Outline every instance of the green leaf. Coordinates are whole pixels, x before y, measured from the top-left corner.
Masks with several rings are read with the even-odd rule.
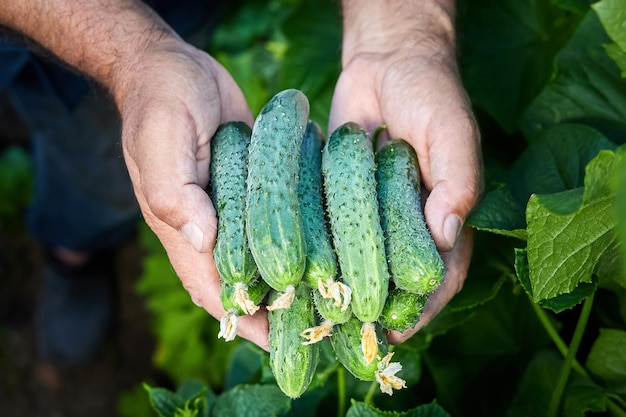
[[[626,0],[603,0],[596,3],[592,6],[609,37],[623,50],[626,50],[626,31],[624,31],[624,23],[626,20]]]
[[[621,78],[619,69],[605,52],[604,45],[611,42],[594,12],[589,11],[569,42],[556,56],[554,73],[545,87],[528,108],[523,117],[523,130],[528,138],[535,132],[550,125],[566,122],[580,122],[594,126],[606,133],[611,130],[616,130],[622,134],[626,128],[626,81]],[[610,136],[618,139],[621,135]]]
[[[620,74],[622,78],[626,78],[626,52],[616,43],[604,45],[607,54],[616,64],[620,70]]]
[[[592,276],[608,269],[614,270],[604,262],[615,262],[614,257],[604,258],[605,253],[614,247],[616,238],[615,232],[616,220],[613,209],[614,190],[611,185],[611,179],[619,161],[618,154],[610,151],[603,151],[587,166],[584,190],[580,188],[553,194],[531,196],[527,207],[528,241],[527,251],[533,299],[538,302],[571,292],[581,283],[592,283]],[[626,282],[622,276],[611,278],[622,282]]]
[[[550,299],[540,301],[539,304],[541,307],[549,309],[557,313],[570,309],[579,304],[587,297],[597,290],[597,283],[581,283],[572,291],[555,297]],[[527,249],[515,249],[515,266],[516,274],[522,287],[531,298],[533,298],[532,288],[530,280],[527,253]]]
[[[487,193],[477,208],[468,217],[467,224],[473,228],[525,240],[526,238],[524,205],[517,200],[513,195],[509,187],[503,186]]]
[[[616,187],[615,212],[618,224],[618,232],[622,259],[626,259],[626,158],[623,158],[618,168],[615,178]],[[623,273],[626,274],[626,262],[623,262]]]
[[[429,404],[421,405],[405,412],[387,411],[382,411],[365,403],[353,400],[351,405],[345,417],[449,417],[449,414],[435,402]]]
[[[622,393],[626,393],[626,351],[624,348],[626,345],[626,331],[617,329],[601,328],[599,335],[593,344],[586,361],[586,367],[591,373],[605,384],[609,389],[616,390]]]
[[[553,58],[569,38],[579,21],[580,17],[553,5],[548,1],[524,0],[477,0],[459,3],[459,33],[464,34],[460,39],[460,64],[463,74],[464,84],[473,102],[489,114],[509,133],[516,130],[520,116],[549,79],[553,71]]]
[[[598,0],[552,0],[552,3],[563,9],[582,14],[588,11],[590,4]]]
[[[175,417],[176,411],[184,409],[185,405],[185,401],[177,394],[165,388],[157,387],[151,387],[144,383],[144,387],[148,393],[150,404],[160,417]]]
[[[284,23],[283,30],[287,43],[280,80],[281,88],[289,88],[295,86],[303,91],[309,99],[310,105],[310,118],[319,123],[323,128],[327,125],[333,91],[341,69],[341,52],[342,24],[340,14],[340,6],[334,0],[304,0],[289,18]]]
[[[563,360],[555,351],[542,350],[537,353],[528,365],[525,373],[519,385],[506,417],[543,416],[547,415],[550,400]],[[571,374],[562,401],[562,415],[570,417],[584,417],[588,411],[597,412],[606,411],[606,393],[588,378],[577,374]]]
[[[478,208],[469,218],[469,224],[478,229],[521,239],[527,239],[525,210],[531,194],[551,194],[583,186],[586,165],[602,150],[607,149],[614,150],[617,146],[595,129],[581,124],[564,123],[552,126],[537,133],[531,140],[527,148],[504,176],[504,184],[488,193]]]
[[[31,200],[34,187],[34,169],[31,155],[21,148],[17,146],[10,146],[0,154],[0,232],[5,231],[15,231],[20,230],[23,226],[23,218],[24,212]]]
[[[219,396],[212,410],[212,416],[218,417],[227,416],[256,417],[277,417],[287,412],[290,408],[291,400],[282,393],[277,385],[249,385],[241,384],[225,392]]]

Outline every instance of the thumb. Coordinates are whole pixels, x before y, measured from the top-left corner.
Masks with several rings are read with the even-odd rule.
[[[176,230],[199,252],[211,251],[216,235],[216,212],[205,189],[208,183],[210,150],[208,137],[202,137],[192,130],[186,128],[189,124],[163,117],[157,122],[143,124],[149,128],[137,129],[133,139],[125,141],[124,152],[136,195],[144,215],[149,223],[163,223]]]
[[[442,129],[427,132],[429,145],[428,158],[429,166],[427,170],[429,174],[425,182],[430,191],[427,197],[424,209],[424,214],[432,235],[439,249],[443,251],[451,250],[456,244],[464,223],[469,213],[476,204],[482,191],[482,168],[478,130],[472,122],[462,128],[452,130]]]

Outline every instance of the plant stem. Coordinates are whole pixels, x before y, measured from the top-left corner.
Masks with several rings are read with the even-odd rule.
[[[568,353],[568,347],[560,336],[558,332],[554,327],[547,314],[544,310],[529,297],[531,304],[535,311],[540,321],[544,327],[546,331],[561,354],[566,357]],[[575,371],[585,376],[589,376],[587,372],[581,364],[575,359],[574,359],[572,367]]]
[[[555,388],[552,394],[548,412],[548,417],[557,417],[558,411],[562,396],[566,386],[569,375],[574,363],[576,354],[581,342],[590,314],[595,293],[592,293],[584,302],[578,321],[563,364],[561,368]]]
[[[345,415],[346,411],[346,388],[345,373],[345,369],[341,366],[337,368],[337,374],[338,396],[338,416],[341,417]]]
[[[566,357],[568,353],[568,347],[562,339],[557,331],[552,324],[546,312],[529,297],[530,302],[543,326],[557,348],[564,357]],[[607,398],[606,401],[607,408],[610,412],[612,416],[621,417],[626,417],[626,411],[611,398]],[[589,373],[586,370],[575,358],[572,363],[572,369],[586,377],[590,377]]]
[[[374,395],[375,395],[378,383],[374,380],[370,385],[369,389],[365,397],[364,398],[364,402],[368,405],[372,406],[374,405],[373,400]]]
[[[380,135],[386,128],[386,126],[387,125],[383,124],[378,126],[373,135],[372,140],[372,144],[374,152],[376,152],[377,151],[378,141]]]

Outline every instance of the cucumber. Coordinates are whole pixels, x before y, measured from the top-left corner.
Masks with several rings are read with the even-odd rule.
[[[221,283],[221,287],[220,298],[224,309],[228,311],[233,310],[239,315],[250,314],[254,314],[258,309],[260,304],[268,293],[270,288],[267,283],[261,279],[257,279],[257,280],[244,288],[239,289],[238,286],[243,285],[239,283],[232,285],[223,281]],[[242,300],[238,293],[238,290],[245,290],[248,297],[249,305],[242,305]]]
[[[342,324],[349,320],[352,315],[352,310],[349,304],[347,305],[342,305],[332,298],[324,298],[318,290],[314,290],[313,292],[315,308],[318,313],[323,319],[331,322],[334,324]]]
[[[264,106],[254,123],[249,151],[246,202],[246,231],[251,252],[263,279],[276,291],[283,291],[301,281],[306,264],[306,247],[297,191],[299,175],[300,152],[305,129],[308,120],[309,104],[305,95],[298,90],[290,89],[279,92]]]
[[[319,360],[319,344],[302,344],[301,333],[317,324],[311,289],[303,283],[299,283],[296,287],[293,301],[289,309],[280,309],[268,312],[269,332],[270,366],[277,383],[283,393],[291,398],[299,398],[306,390],[310,384],[315,373]],[[271,290],[270,302],[278,293]]]
[[[251,128],[242,122],[229,122],[220,126],[211,141],[210,188],[210,195],[217,213],[218,225],[217,237],[213,255],[216,266],[222,280],[232,285],[238,282],[248,285],[258,278],[258,270],[247,242],[245,223],[245,201],[246,189],[248,150],[251,138]]]
[[[362,322],[375,322],[381,314],[387,296],[389,280],[382,228],[381,228],[376,188],[374,156],[369,135],[355,123],[348,122],[335,130],[331,135],[324,148],[322,159],[322,166],[326,203],[335,248],[343,281],[352,289],[352,299],[351,303],[353,314]]]
[[[402,332],[409,329],[413,328],[418,322],[428,297],[425,295],[420,295],[397,288],[390,290],[390,291],[381,315],[379,321],[383,328]]]
[[[348,321],[342,324],[335,325],[332,333],[330,337],[330,341],[337,359],[352,375],[360,380],[367,381],[371,381],[375,380],[379,359],[368,362],[363,354],[362,345],[362,331],[363,323],[353,315]],[[376,326],[378,354],[376,356],[382,358],[387,354],[388,350],[387,340],[380,326]]]
[[[220,297],[223,307],[226,311],[220,320],[220,329],[218,333],[218,338],[223,338],[227,342],[235,339],[240,315],[249,314],[254,314],[259,309],[259,305],[270,290],[269,286],[262,279],[258,279],[248,286],[239,282],[234,285],[229,284],[222,280],[220,284],[221,286]]]
[[[319,126],[314,121],[309,121],[304,136],[301,149],[298,194],[304,227],[304,234],[306,245],[307,258],[303,281],[312,288],[318,288],[319,281],[325,282],[329,279],[334,279],[337,274],[337,262],[327,221],[325,214],[323,198],[323,182],[321,172],[322,154],[325,138]]]
[[[385,235],[385,246],[389,270],[393,281],[398,288],[418,294],[427,294],[433,292],[442,282],[444,275],[444,264],[427,227],[421,206],[420,193],[420,176],[417,158],[414,150],[409,143],[401,139],[395,139],[384,145],[376,155],[378,192],[382,225]]]

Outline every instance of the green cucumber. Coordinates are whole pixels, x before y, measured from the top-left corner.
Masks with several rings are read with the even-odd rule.
[[[313,290],[314,302],[317,312],[324,320],[328,320],[334,324],[342,324],[349,320],[352,315],[352,310],[349,304],[345,307],[332,298],[324,298],[318,290]]]
[[[246,309],[241,305],[237,296],[237,285],[242,285],[239,283],[232,285],[222,280],[220,296],[223,308],[227,311],[234,311],[239,315],[250,314],[249,309]],[[267,283],[261,279],[257,279],[256,281],[250,284],[245,287],[250,302],[255,306],[259,306],[269,291],[270,288]]]
[[[329,279],[334,279],[337,274],[337,260],[332,244],[332,240],[325,215],[323,197],[323,182],[321,172],[322,154],[325,138],[319,126],[314,122],[310,121],[307,125],[302,144],[300,159],[300,176],[298,190],[301,214],[303,219],[307,258],[303,281],[312,288],[318,288],[319,280],[325,282]]]
[[[251,135],[251,128],[242,122],[229,122],[220,126],[211,141],[210,188],[211,198],[217,213],[218,225],[217,237],[213,255],[216,266],[222,280],[232,285],[238,282],[249,284],[258,277],[258,270],[247,243],[245,224],[245,204],[248,151]]]
[[[362,339],[361,332],[363,324],[360,320],[353,316],[346,323],[335,325],[332,333],[330,337],[330,341],[338,361],[354,376],[360,380],[367,381],[371,381],[375,380],[375,374],[378,369],[378,365],[379,359],[384,357],[388,352],[388,347],[387,340],[380,326],[376,326],[376,331],[378,342],[378,359],[374,360],[368,364],[362,350]]]
[[[301,281],[306,264],[306,247],[297,191],[299,179],[300,152],[305,129],[308,120],[309,104],[305,95],[298,90],[290,89],[278,93],[264,106],[254,123],[249,151],[246,202],[246,228],[250,249],[263,279],[275,290],[283,291]]]
[[[299,398],[306,390],[310,384],[314,375],[319,361],[320,352],[319,344],[315,343],[309,344],[303,344],[301,334],[307,329],[316,326],[316,318],[311,289],[303,283],[299,283],[296,287],[293,301],[290,308],[268,311],[269,334],[270,365],[277,383],[283,393],[291,398]],[[272,298],[280,294],[271,290],[270,303]]]
[[[387,296],[389,277],[387,266],[382,228],[381,228],[376,188],[374,156],[369,135],[355,123],[348,122],[335,130],[331,135],[324,148],[322,162],[326,202],[334,244],[343,280],[352,290],[352,310],[354,315],[363,322],[375,322],[381,314]]]
[[[420,176],[417,158],[414,150],[409,143],[401,139],[396,139],[385,144],[376,155],[378,192],[382,225],[385,233],[385,245],[389,270],[393,281],[398,288],[418,294],[427,294],[433,292],[442,282],[444,275],[444,264],[427,227],[422,210],[420,196]]]
[[[417,324],[422,313],[427,299],[427,295],[420,295],[397,288],[390,290],[390,291],[381,315],[379,318],[379,322],[383,328],[402,332],[406,330],[411,329]]]

